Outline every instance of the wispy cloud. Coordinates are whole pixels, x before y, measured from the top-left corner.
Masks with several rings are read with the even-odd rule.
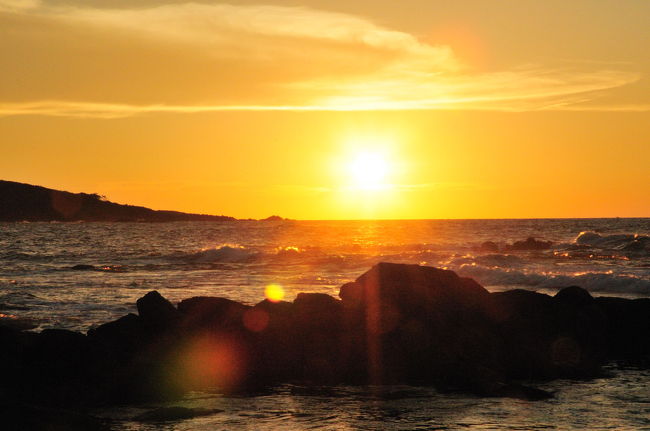
[[[36,115],[107,119],[151,113],[193,113],[241,110],[393,110],[460,109],[516,111],[545,110],[649,110],[645,104],[595,107],[588,104],[605,91],[628,85],[641,78],[638,73],[608,69],[590,70],[553,69],[531,65],[488,73],[471,72],[454,53],[451,47],[423,42],[411,34],[382,26],[362,17],[301,7],[288,7],[265,5],[245,6],[218,4],[180,3],[128,9],[105,9],[89,6],[64,6],[32,0],[0,0],[0,12],[24,16],[35,16],[65,26],[114,34],[129,38],[132,44],[155,41],[162,46],[179,44],[206,58],[218,58],[222,69],[229,64],[245,64],[250,73],[230,78],[236,91],[227,99],[215,92],[205,93],[189,79],[178,79],[174,93],[182,93],[186,99],[181,103],[165,101],[165,89],[161,87],[159,99],[150,96],[150,103],[134,103],[134,89],[112,92],[110,101],[95,95],[71,99],[44,95],[41,99],[13,97],[13,101],[0,101],[0,115]],[[138,61],[132,60],[132,72],[137,73]],[[223,79],[216,65],[214,80]],[[247,85],[253,85],[265,91],[247,90]]]

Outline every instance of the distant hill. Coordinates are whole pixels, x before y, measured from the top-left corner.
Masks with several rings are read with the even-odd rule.
[[[164,211],[154,210],[144,207],[118,204],[105,200],[99,194],[74,193],[10,181],[0,180],[0,221],[96,221],[129,222],[140,221],[149,222],[190,221],[231,221],[236,219],[232,217],[185,213],[174,211]]]

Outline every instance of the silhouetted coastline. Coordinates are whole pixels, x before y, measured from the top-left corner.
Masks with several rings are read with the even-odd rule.
[[[119,204],[105,200],[99,194],[78,193],[56,190],[44,187],[9,181],[0,180],[0,221],[10,222],[29,221],[58,221],[62,222],[83,221],[108,222],[161,222],[184,221],[235,221],[234,217],[219,215],[194,214],[175,211],[153,210],[145,207]]]

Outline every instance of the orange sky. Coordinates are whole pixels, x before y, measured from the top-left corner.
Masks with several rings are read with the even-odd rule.
[[[259,218],[274,214],[300,219],[650,216],[650,3],[633,0],[570,1],[340,1],[336,0],[197,2],[140,0],[137,5],[123,0],[70,1],[0,0],[0,178],[74,191],[97,192],[114,201],[166,209]],[[371,172],[357,160],[365,154],[379,163],[381,172]]]

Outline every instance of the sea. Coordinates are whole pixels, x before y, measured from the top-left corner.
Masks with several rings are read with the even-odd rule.
[[[619,218],[611,219],[519,219],[507,220],[253,221],[146,223],[0,223],[0,318],[23,322],[35,332],[49,327],[83,331],[135,311],[135,300],[154,289],[174,303],[193,296],[221,296],[252,305],[264,299],[265,287],[278,284],[289,302],[300,292],[321,292],[337,297],[339,286],[355,279],[377,262],[400,262],[445,268],[474,279],[489,290],[528,289],[552,295],[560,288],[577,284],[595,296],[650,297],[650,218]],[[559,381],[540,383],[539,387],[555,392],[552,400],[531,402],[508,399],[487,399],[458,394],[440,394],[428,387],[306,387],[283,385],[260,394],[243,397],[226,396],[218,391],[194,393],[172,403],[103,409],[95,413],[113,420],[117,430],[351,430],[479,429],[527,430],[534,429],[650,429],[650,371],[613,363],[606,366],[608,377],[587,381]],[[207,409],[211,414],[191,419],[152,424],[133,421],[133,417],[153,407],[174,405]],[[529,238],[551,243],[531,250],[511,245]]]

